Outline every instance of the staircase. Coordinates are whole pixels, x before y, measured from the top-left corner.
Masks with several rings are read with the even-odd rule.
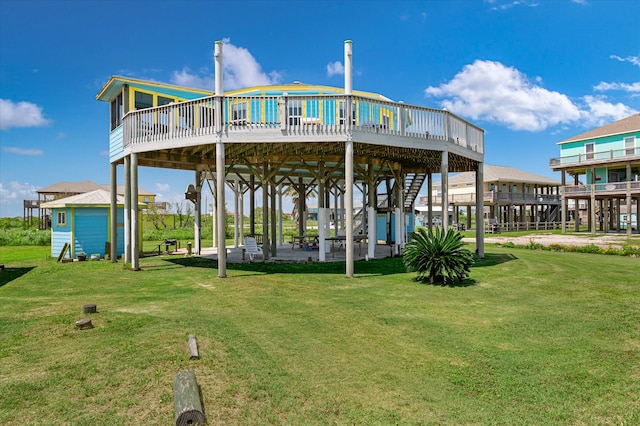
[[[418,196],[427,175],[423,173],[411,173],[406,176],[405,184],[404,199],[404,206],[405,210],[411,210],[414,202]]]

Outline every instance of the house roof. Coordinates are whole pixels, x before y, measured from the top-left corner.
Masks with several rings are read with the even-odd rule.
[[[63,198],[51,201],[41,204],[41,207],[50,209],[55,208],[86,206],[99,207],[109,207],[111,202],[111,197],[110,192],[103,189],[96,189],[96,190]],[[118,206],[124,206],[124,196],[117,195],[116,200]],[[146,203],[139,202],[138,206],[146,206]]]
[[[51,194],[60,193],[64,194],[69,193],[83,193],[96,190],[101,188],[101,186],[89,180],[86,180],[81,182],[60,182],[41,189],[37,190],[37,193],[42,194]]]
[[[38,190],[37,193],[42,194],[81,194],[99,189],[103,189],[109,192],[110,190],[110,185],[100,185],[88,180],[80,182],[60,182]],[[154,194],[141,189],[137,190],[139,195],[154,195]],[[117,190],[118,194],[124,194],[124,185],[118,185]]]
[[[510,167],[490,165],[485,164],[483,170],[483,182],[514,182],[550,185],[561,185],[561,181]],[[475,172],[464,172],[448,177],[449,186],[457,184],[471,183],[475,183]],[[441,182],[436,182],[433,186],[440,186]]]
[[[573,142],[613,135],[621,134],[640,131],[640,113],[628,117],[606,125],[558,142],[558,144],[563,144],[569,142]]]

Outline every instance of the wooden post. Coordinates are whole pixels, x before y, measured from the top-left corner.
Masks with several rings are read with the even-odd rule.
[[[183,426],[187,425],[200,424],[204,423],[204,414],[203,414],[199,388],[197,384],[194,372],[190,370],[183,370],[178,372],[174,379],[174,394],[175,422],[176,426]]]
[[[196,339],[194,334],[189,334],[188,339],[188,343],[190,355],[190,359],[192,360],[196,359],[195,360],[199,359],[199,357]]]

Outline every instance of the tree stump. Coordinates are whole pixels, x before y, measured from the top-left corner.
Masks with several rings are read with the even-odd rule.
[[[189,334],[188,339],[188,343],[190,354],[190,360],[195,360],[199,359],[199,357],[196,339],[194,334]]]
[[[76,321],[75,326],[80,329],[93,328],[93,326],[90,318],[83,318],[83,319]]]
[[[204,414],[203,414],[199,388],[197,384],[194,372],[190,370],[183,370],[178,372],[174,379],[174,394],[175,422],[176,426],[184,426],[204,423]]]
[[[96,304],[87,304],[83,305],[83,313],[87,314],[88,313],[97,313],[97,308]]]

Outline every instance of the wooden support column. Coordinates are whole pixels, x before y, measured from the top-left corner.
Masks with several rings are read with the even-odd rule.
[[[216,162],[216,214],[217,238],[218,278],[226,278],[227,261],[226,250],[226,221],[225,198],[225,147],[222,139],[224,94],[223,85],[223,60],[222,49],[223,43],[217,40],[214,45],[215,79],[215,110],[216,118],[215,122],[216,140],[215,144]]]
[[[202,214],[201,216],[202,206],[202,172],[197,170],[194,177],[196,194],[196,197],[194,205],[194,252],[197,256],[201,254],[201,222]]]
[[[427,176],[427,188],[428,194],[427,215],[428,227],[432,229],[433,213],[433,182],[432,173],[428,171]]]
[[[278,207],[278,243],[281,247],[284,243],[283,228],[283,191],[282,184],[277,185]]]
[[[475,186],[476,188],[476,245],[477,255],[479,259],[484,259],[484,216],[483,211],[484,207],[483,186],[483,163],[481,162],[477,165]]]
[[[449,204],[448,199],[448,151],[443,151],[441,161],[441,175],[442,197],[442,225],[445,232],[447,231],[449,226],[448,207]]]
[[[627,236],[631,238],[633,225],[632,216],[632,207],[631,184],[631,165],[629,162],[626,166],[626,211],[627,218],[626,225]],[[640,211],[636,210],[636,217],[640,216]]]
[[[138,161],[137,154],[133,153],[131,155],[131,237],[131,268],[135,271],[140,270],[139,262],[140,248],[140,244],[141,240],[140,235],[141,228],[139,226],[138,188]]]
[[[276,186],[273,182],[269,185],[270,187],[270,227],[271,235],[270,239],[271,243],[271,257],[277,257],[277,241],[276,230],[277,222],[276,218],[277,214],[276,203]]]
[[[567,209],[569,204],[569,200],[566,192],[564,188],[567,184],[567,172],[563,170],[560,174],[561,183],[563,190],[563,195],[560,199],[561,204],[560,215],[560,224],[563,235],[567,230]]]
[[[590,189],[590,200],[592,207],[592,214],[590,218],[591,226],[590,225],[591,230],[591,234],[595,234],[597,229],[598,215],[603,213],[601,208],[599,214],[597,211],[595,192],[595,168],[591,167],[588,173],[591,175],[590,182],[591,182]]]
[[[240,221],[239,225],[240,227],[239,244],[244,245],[244,190],[242,181],[238,181],[239,197],[238,205],[239,215],[239,221]]]
[[[255,236],[256,233],[255,228],[255,177],[252,173],[249,178],[250,187],[249,192],[250,193],[249,200],[250,205],[249,208],[249,217],[250,227],[249,231],[250,235]]]
[[[306,230],[305,219],[306,221],[305,209],[306,201],[305,203],[306,193],[306,189],[302,177],[299,177],[298,190],[298,234],[301,236],[305,235]]]
[[[376,221],[377,199],[377,195],[374,172],[372,163],[369,161],[368,168],[369,187],[368,198],[368,218],[367,239],[368,243],[367,250],[367,255],[369,259],[375,259],[375,251],[377,239],[377,225]]]
[[[117,235],[117,219],[118,215],[117,192],[117,163],[111,163],[110,174],[110,250],[108,254],[112,263],[117,263],[117,248],[118,244]]]
[[[218,277],[222,278],[226,278],[226,222],[225,199],[225,150],[224,143],[219,139],[216,143],[216,190],[217,194],[216,201],[217,242],[218,272]],[[219,103],[222,104],[221,98]]]
[[[318,212],[317,212],[319,244],[318,253],[318,260],[323,263],[326,259],[326,230],[327,226],[325,214],[325,198],[324,162],[322,159],[318,164],[318,192],[317,196],[318,202]]]
[[[130,155],[124,156],[124,264],[131,264],[131,159]]]
[[[269,168],[268,164],[265,160],[263,163],[263,169],[261,181],[262,185],[262,202],[263,236],[263,257],[265,261],[270,259],[269,228],[269,184],[267,180],[266,180],[269,173]]]
[[[346,278],[353,278],[354,272],[354,260],[353,207],[353,185],[354,181],[353,174],[353,142],[349,139],[345,144],[345,167],[344,171],[345,179],[345,193],[346,239]],[[349,112],[351,109],[350,102],[348,102],[349,108]],[[350,112],[346,115],[350,116]]]

